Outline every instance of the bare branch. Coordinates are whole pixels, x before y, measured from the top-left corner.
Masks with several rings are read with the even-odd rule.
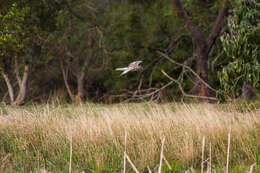
[[[155,98],[156,93],[157,94],[172,84],[173,83],[172,81],[168,83],[160,88],[151,88],[140,90],[139,89],[138,93],[134,92],[129,92],[130,94],[132,93],[132,96],[128,99],[127,99],[123,102],[127,102],[133,100],[143,100],[150,97],[153,98]]]
[[[199,96],[194,95],[186,94],[183,88],[182,87],[181,83],[177,80],[174,79],[168,75],[165,71],[161,70],[162,73],[169,79],[177,84],[178,84],[178,86],[183,96],[187,97],[198,98],[203,99],[207,99],[216,101],[217,99],[214,97]]]
[[[177,62],[171,58],[166,54],[162,52],[158,51],[156,52],[159,54],[163,57],[167,59],[171,62],[177,65],[182,66],[182,67],[187,69],[199,79],[199,81],[200,81],[206,86],[213,91],[216,92],[216,89],[213,88],[208,84],[195,72],[188,66],[184,64]]]

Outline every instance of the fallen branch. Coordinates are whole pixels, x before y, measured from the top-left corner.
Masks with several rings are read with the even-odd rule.
[[[150,101],[153,97],[154,99],[156,94],[157,94],[164,89],[171,85],[173,83],[172,81],[168,83],[160,88],[150,88],[142,90],[138,90],[138,92],[134,91],[136,92],[129,92],[130,94],[133,93],[132,94],[131,98],[125,100],[124,102],[127,102],[131,100],[143,100],[147,98],[151,97]]]
[[[182,87],[181,83],[177,80],[176,80],[171,77],[163,70],[160,71],[164,74],[162,75],[164,75],[169,79],[174,82],[177,83],[179,88],[181,92],[184,97],[189,97],[196,98],[205,99],[217,101],[218,100],[214,97],[200,96],[192,95],[185,93],[184,89]]]

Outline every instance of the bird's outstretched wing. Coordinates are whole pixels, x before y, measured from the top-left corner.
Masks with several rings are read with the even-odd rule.
[[[117,68],[114,70],[120,71],[124,71],[128,69],[127,67],[123,68]]]
[[[142,61],[135,61],[131,63],[130,62],[129,67],[135,67],[139,65]]]
[[[121,73],[120,77],[121,76],[127,73],[133,69],[128,68],[122,73]]]

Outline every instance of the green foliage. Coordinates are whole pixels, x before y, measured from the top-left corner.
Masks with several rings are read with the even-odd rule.
[[[260,54],[260,45],[259,47],[260,39],[260,22],[256,22],[260,20],[260,4],[253,0],[243,0],[239,1],[234,11],[234,15],[231,22],[231,33],[224,35],[221,39],[224,50],[226,54],[230,61],[222,70],[220,76],[220,81],[222,88],[219,92],[218,97],[224,99],[229,97],[231,98],[235,98],[241,95],[241,89],[244,81],[250,83],[255,87],[259,87],[260,81],[260,64],[259,60]]]
[[[18,57],[18,59],[25,59],[22,57],[26,57],[27,61],[32,58],[36,63],[40,63],[40,56],[42,47],[46,47],[46,38],[50,33],[52,27],[52,30],[55,26],[52,24],[55,20],[56,14],[57,9],[53,9],[45,4],[44,5],[44,1],[36,1],[24,0],[22,1],[14,2],[5,8],[0,14],[0,54],[1,66],[6,65],[10,70],[12,67],[14,57]],[[46,17],[46,14],[52,14],[52,16]],[[9,61],[9,63],[5,62]]]
[[[22,52],[24,47],[24,43],[25,35],[26,30],[24,28],[24,24],[25,18],[28,13],[30,9],[29,7],[25,7],[21,9],[18,8],[17,3],[13,3],[6,14],[0,14],[0,56],[1,58],[6,57],[10,57],[18,54]]]

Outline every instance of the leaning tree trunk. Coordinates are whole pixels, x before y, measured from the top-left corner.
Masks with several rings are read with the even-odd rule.
[[[8,89],[8,93],[10,98],[10,102],[13,103],[14,101],[14,93],[13,88],[8,76],[5,72],[3,72],[1,73],[4,79]]]
[[[19,89],[18,94],[16,98],[15,97],[14,89],[8,76],[5,72],[2,72],[2,74],[6,83],[8,88],[8,92],[10,97],[10,104],[13,106],[18,106],[24,104],[24,101],[26,97],[27,85],[28,78],[29,72],[29,66],[27,63],[24,67],[23,77],[21,78],[18,72],[17,66],[15,66],[16,80],[17,78]]]
[[[208,78],[209,66],[208,68],[209,60],[209,53],[214,45],[216,40],[219,36],[221,31],[221,24],[223,20],[224,20],[227,13],[226,3],[223,3],[222,7],[219,9],[217,18],[211,29],[207,38],[203,34],[201,29],[193,22],[192,17],[188,12],[183,6],[181,0],[173,0],[173,4],[177,11],[179,17],[181,17],[185,22],[191,34],[192,39],[195,40],[196,46],[197,48],[195,53],[197,57],[196,58],[196,63],[197,73],[200,77],[205,83],[203,83],[199,78],[197,81],[198,96],[209,96],[210,92],[209,93],[210,88],[206,85],[204,84],[208,82]]]
[[[19,86],[19,91],[18,95],[16,99],[12,104],[13,105],[20,105],[24,104],[24,101],[26,97],[27,89],[27,85],[29,70],[29,65],[25,65],[24,70],[23,76],[22,80],[18,82]]]
[[[70,98],[72,102],[76,99],[75,98],[72,93],[71,89],[68,82],[68,77],[64,66],[62,58],[60,60],[60,66],[63,77],[64,83]]]

